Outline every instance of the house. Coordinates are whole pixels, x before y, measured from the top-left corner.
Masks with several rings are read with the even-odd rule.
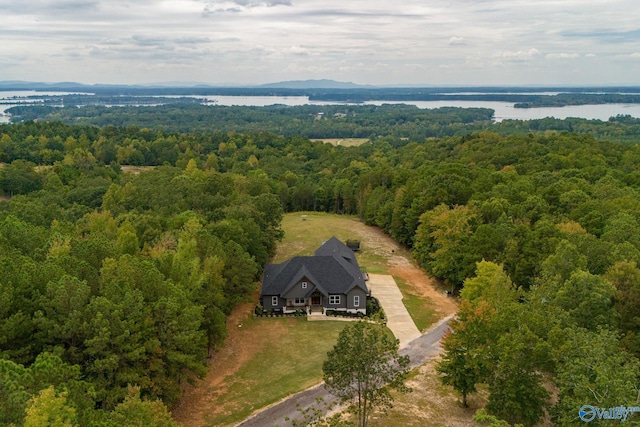
[[[336,238],[332,237],[316,250],[313,256],[296,256],[280,264],[272,264],[265,266],[260,299],[263,310],[290,313],[300,310],[308,312],[324,312],[328,310],[366,314],[366,299],[369,293],[364,278],[353,251]]]

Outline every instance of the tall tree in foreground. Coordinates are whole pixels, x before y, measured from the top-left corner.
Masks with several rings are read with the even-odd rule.
[[[384,411],[392,406],[393,398],[389,391],[390,387],[404,393],[411,391],[404,383],[408,373],[409,357],[398,355],[399,342],[388,333],[381,324],[359,321],[351,323],[343,329],[334,348],[328,352],[328,357],[323,366],[324,380],[328,389],[344,403],[350,403],[350,408],[358,417],[357,427],[366,427],[371,413],[376,408]]]
[[[476,392],[476,385],[487,380],[489,370],[487,363],[491,360],[490,349],[490,343],[495,339],[492,335],[491,321],[495,314],[495,309],[483,300],[475,308],[467,301],[463,300],[461,304],[458,317],[450,322],[451,332],[444,337],[443,344],[443,352],[441,361],[437,364],[436,369],[443,384],[452,386],[461,396],[462,407],[468,407],[467,396],[472,393]]]

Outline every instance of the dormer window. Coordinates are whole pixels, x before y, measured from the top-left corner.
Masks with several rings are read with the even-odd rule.
[[[302,284],[301,283],[303,289],[306,289],[308,287],[308,283],[307,281],[303,281]]]

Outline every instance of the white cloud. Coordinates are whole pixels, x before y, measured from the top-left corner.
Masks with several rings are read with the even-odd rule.
[[[495,56],[496,58],[514,61],[527,61],[537,57],[541,56],[541,53],[535,48],[531,48],[527,50],[510,51],[506,51],[498,52]]]
[[[291,0],[208,0],[204,2],[204,7],[203,12],[206,17],[213,14],[228,13],[238,13],[255,8],[263,7],[268,8],[279,6],[292,6]]]
[[[455,37],[455,36],[450,38],[448,44],[452,46],[456,46],[465,45],[467,44],[464,38],[462,37]]]
[[[291,6],[292,4],[290,0],[232,0],[232,2],[241,6],[248,7],[256,7],[263,6],[267,7],[282,6]]]
[[[546,55],[546,58],[551,59],[575,59],[580,58],[580,55],[576,53],[551,53]]]

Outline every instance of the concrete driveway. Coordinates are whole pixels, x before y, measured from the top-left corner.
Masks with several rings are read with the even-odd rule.
[[[402,302],[402,295],[393,277],[389,275],[373,274],[369,274],[369,279],[367,285],[371,291],[372,295],[378,299],[384,311],[387,318],[387,326],[394,334],[397,339],[399,339],[401,348],[422,335],[416,326]]]

